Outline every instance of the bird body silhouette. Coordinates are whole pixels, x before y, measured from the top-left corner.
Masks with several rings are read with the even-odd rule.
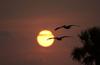
[[[49,38],[46,40],[54,39],[58,40],[62,40],[63,38],[72,37],[70,36],[60,36],[62,37],[57,37]]]
[[[73,27],[73,26],[80,27],[77,25],[65,25],[55,28],[55,31],[62,28],[69,29]]]

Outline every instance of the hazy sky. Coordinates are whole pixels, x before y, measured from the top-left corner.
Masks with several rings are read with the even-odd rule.
[[[71,55],[72,49],[76,47],[81,45],[81,44],[78,37],[77,36],[80,31],[89,27],[96,26],[100,26],[100,1],[98,0],[4,0],[0,1],[0,65],[74,65],[80,65],[80,63],[76,63],[78,62],[72,60]],[[36,39],[36,37],[41,30],[45,30],[43,29],[47,29],[51,31],[52,31],[55,36],[64,35],[70,35],[74,37],[66,39],[65,39],[62,41],[55,41],[53,46],[52,46],[48,48],[43,48],[38,45]],[[68,31],[63,29],[56,32],[55,33],[54,28],[64,24],[74,24],[82,26],[79,28],[73,29]]]

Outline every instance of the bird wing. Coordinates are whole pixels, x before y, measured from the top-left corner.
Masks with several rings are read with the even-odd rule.
[[[49,38],[46,40],[55,39],[53,38]]]
[[[55,31],[63,27],[61,26],[56,28],[55,27]]]
[[[72,36],[63,36],[60,38],[70,37]]]
[[[75,26],[80,27],[77,25],[68,25],[71,26]]]

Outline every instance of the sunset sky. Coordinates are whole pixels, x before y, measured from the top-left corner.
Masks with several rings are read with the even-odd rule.
[[[4,0],[0,1],[0,65],[82,65],[76,61],[72,60],[71,53],[74,48],[77,47],[81,46],[81,43],[78,37],[77,36],[80,32],[81,31],[90,27],[95,26],[100,26],[100,1],[98,0]],[[66,35],[74,36],[71,38],[67,38],[61,41],[55,41],[53,45],[51,47],[45,48],[39,46],[37,41],[36,38],[39,32],[45,29],[50,30],[55,36]],[[54,31],[55,28],[64,24],[66,25],[71,24],[80,25],[80,27],[78,28],[74,28],[70,30],[68,30],[62,29],[58,31]]]

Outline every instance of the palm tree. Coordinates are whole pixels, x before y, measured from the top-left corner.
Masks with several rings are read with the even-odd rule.
[[[73,59],[77,60],[83,64],[88,65],[100,65],[100,28],[94,27],[92,28],[91,28],[80,33],[79,37],[81,41],[83,46],[79,48],[75,48],[72,53],[72,55]]]

